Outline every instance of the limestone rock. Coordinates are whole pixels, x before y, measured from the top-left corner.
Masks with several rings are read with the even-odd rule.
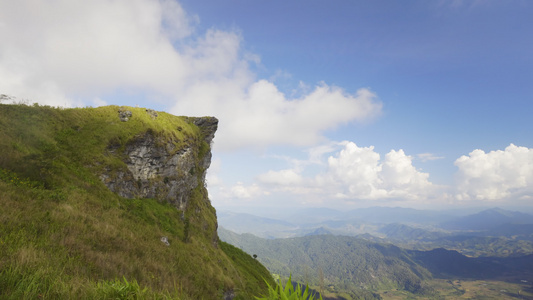
[[[160,239],[162,243],[166,245],[166,246],[170,246],[170,244],[168,240],[168,237],[164,236],[162,237],[160,238],[162,239]]]
[[[125,108],[120,108],[118,112],[120,120],[123,122],[126,122],[130,120],[128,119],[132,117],[132,112],[129,110],[123,109]]]
[[[109,189],[126,198],[154,198],[170,202],[180,210],[185,210],[192,191],[199,185],[204,185],[206,173],[211,161],[211,152],[201,153],[201,147],[200,142],[191,142],[177,149],[175,145],[180,143],[175,140],[165,140],[161,137],[157,136],[151,131],[147,131],[144,135],[135,138],[127,143],[122,153],[127,169],[115,170],[108,169],[99,177]],[[210,144],[217,128],[218,119],[211,117],[203,118],[189,118],[188,121],[199,127],[204,142]],[[108,151],[115,154],[121,146],[117,145],[109,145]]]
[[[158,117],[158,113],[155,110],[151,109],[146,109],[146,112],[150,115],[152,119],[154,119]]]

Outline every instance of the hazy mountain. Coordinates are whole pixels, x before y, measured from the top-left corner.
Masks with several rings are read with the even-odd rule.
[[[238,213],[225,211],[221,211],[217,213],[217,218],[220,225],[232,231],[239,233],[252,233],[258,236],[266,238],[273,238],[290,236],[286,232],[298,229],[300,227],[285,221],[262,217],[257,216],[245,213]]]
[[[371,207],[342,212],[337,210],[325,208],[309,208],[300,210],[283,218],[283,214],[279,214],[277,218],[267,218],[245,213],[239,213],[228,211],[221,211],[217,212],[219,224],[228,229],[238,233],[252,233],[260,237],[271,238],[293,237],[306,235],[319,228],[323,228],[333,234],[353,236],[368,233],[379,234],[378,229],[385,224],[396,223],[432,225],[453,218],[453,216],[433,211],[419,210],[407,208]]]
[[[407,250],[390,244],[378,243],[355,237],[324,235],[315,235],[285,239],[262,239],[249,234],[241,235],[220,228],[219,235],[221,239],[231,243],[249,253],[258,255],[257,259],[267,267],[271,272],[288,277],[291,272],[294,279],[303,282],[308,282],[315,286],[320,285],[320,272],[323,272],[323,281],[328,283],[329,290],[342,291],[362,297],[363,291],[396,288],[420,294],[431,295],[432,289],[426,284],[426,280],[432,278],[444,278],[496,279],[504,275],[532,277],[533,256],[509,257],[484,257],[474,258],[465,256],[457,251],[440,248],[427,251]],[[366,300],[376,296],[365,294]]]
[[[443,228],[450,230],[489,230],[505,224],[533,224],[533,215],[520,212],[506,210],[498,208],[493,208],[482,211],[478,213],[462,217],[455,218],[449,221],[444,222],[439,225]]]
[[[430,271],[434,277],[449,278],[459,277],[466,278],[494,278],[501,275],[510,268],[504,264],[495,261],[491,259],[477,258],[470,258],[454,250],[447,250],[443,248],[438,248],[427,251],[419,251],[413,250],[409,251],[410,257]]]
[[[326,208],[304,208],[296,211],[296,213],[289,215],[288,220],[295,224],[305,225],[321,223],[325,221],[344,220],[346,219],[343,212],[334,209]]]
[[[421,229],[402,224],[388,224],[378,230],[386,236],[381,240],[391,242],[398,246],[409,249],[420,250],[428,250],[438,248],[454,249],[465,255],[474,257],[483,256],[496,256],[500,257],[525,255],[533,253],[533,232],[527,230],[533,229],[533,225],[503,225],[496,230],[472,232],[449,232]]]
[[[392,224],[388,224],[383,227],[379,229],[379,232],[385,234],[387,239],[393,240],[406,241],[428,241],[435,240],[442,237],[450,235],[443,232],[431,231],[420,228],[416,228],[404,224],[394,223]]]
[[[328,283],[329,288],[335,290],[349,291],[356,294],[364,294],[366,290],[382,288],[398,288],[408,290],[412,292],[422,292],[425,287],[422,280],[431,276],[429,272],[419,265],[411,261],[405,251],[393,245],[383,245],[351,237],[327,235],[315,235],[303,237],[283,239],[262,239],[249,235],[239,235],[220,228],[219,233],[220,238],[231,243],[249,253],[257,255],[257,259],[273,273],[280,274],[286,277],[292,274],[294,280],[320,286],[320,272],[324,273],[324,282]]]
[[[533,224],[504,224],[489,230],[479,233],[488,236],[502,236],[510,238],[517,239],[533,241]]]
[[[394,223],[437,224],[452,219],[453,216],[442,212],[427,210],[419,210],[410,208],[392,207],[370,207],[368,208],[361,208],[352,210],[345,214],[344,219],[353,218],[362,221],[376,223],[383,223],[387,224]]]
[[[328,230],[323,227],[321,227],[314,230],[313,231],[306,234],[305,235],[305,236],[318,235],[323,235],[327,234],[331,235],[332,234],[331,231]]]

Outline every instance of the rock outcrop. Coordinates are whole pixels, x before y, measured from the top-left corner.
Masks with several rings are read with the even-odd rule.
[[[206,173],[211,161],[210,145],[214,137],[219,121],[213,117],[204,117],[202,118],[187,118],[189,122],[200,129],[200,139],[191,138],[187,143],[180,141],[158,136],[152,131],[148,131],[144,134],[135,138],[127,143],[122,153],[118,153],[122,147],[118,145],[110,145],[108,149],[110,153],[123,156],[127,169],[117,170],[110,169],[99,177],[107,186],[111,190],[125,198],[154,198],[167,201],[173,204],[180,210],[185,211],[192,191],[200,185],[204,185]]]
[[[181,218],[185,225],[184,240],[189,241],[192,235],[201,235],[210,240],[214,247],[218,246],[216,213],[209,200],[205,184],[206,172],[211,162],[211,144],[218,126],[218,120],[213,117],[182,117],[186,125],[177,127],[176,131],[180,134],[163,134],[152,129],[136,136],[125,142],[110,143],[107,148],[108,154],[120,158],[123,163],[122,167],[112,166],[104,167],[104,172],[99,176],[103,183],[112,191],[125,198],[152,198],[170,203],[181,212]],[[157,113],[151,110],[145,111],[153,122],[158,122]]]

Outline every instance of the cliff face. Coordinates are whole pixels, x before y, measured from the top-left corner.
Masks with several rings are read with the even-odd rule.
[[[204,186],[206,173],[211,161],[211,154],[209,147],[213,139],[219,121],[211,116],[202,118],[186,118],[200,129],[200,139],[189,139],[185,144],[173,137],[165,137],[157,136],[153,131],[149,131],[128,141],[125,147],[119,144],[112,144],[108,146],[108,152],[112,155],[120,155],[127,167],[116,171],[109,167],[100,177],[109,189],[123,197],[130,198],[154,198],[170,202],[180,210],[185,211],[193,190],[198,187]]]
[[[112,191],[125,198],[152,198],[170,203],[180,211],[182,221],[186,222],[185,240],[189,240],[193,233],[203,235],[212,241],[213,246],[217,247],[218,243],[216,214],[210,203],[205,186],[205,179],[207,170],[210,165],[212,156],[210,146],[214,138],[218,125],[218,120],[213,117],[183,117],[186,125],[177,127],[176,131],[185,133],[181,135],[165,135],[151,129],[136,135],[124,142],[118,143],[112,139],[106,149],[107,155],[119,158],[125,164],[121,167],[106,166],[100,176],[103,183]],[[136,116],[129,111],[122,108],[118,111],[118,117],[122,121],[121,126]],[[151,110],[145,110],[152,120],[157,123],[157,113]]]

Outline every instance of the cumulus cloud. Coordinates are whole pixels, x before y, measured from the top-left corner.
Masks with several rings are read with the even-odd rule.
[[[238,182],[237,184],[232,187],[231,186],[230,192],[228,196],[233,198],[244,199],[249,199],[263,195],[268,195],[268,192],[265,191],[259,186],[257,184],[245,185],[241,182]]]
[[[381,172],[382,167],[379,163],[380,155],[374,151],[374,146],[366,147],[358,147],[354,142],[344,142],[344,148],[337,155],[328,157],[328,165],[329,169],[327,174],[321,178],[322,184],[320,185],[335,187],[339,190],[335,195],[344,197],[383,198],[387,192],[379,187],[384,183],[378,174]]]
[[[374,94],[365,88],[351,95],[340,88],[322,83],[294,99],[284,95],[272,81],[257,79],[248,65],[260,62],[257,55],[242,50],[243,37],[238,32],[213,29],[203,33],[196,32],[195,26],[199,21],[198,17],[189,15],[175,0],[151,0],[37,1],[0,1],[0,92],[37,102],[58,106],[69,106],[114,103],[113,96],[143,95],[148,100],[156,99],[172,113],[179,115],[216,115],[220,120],[217,143],[218,150],[231,149],[246,146],[265,146],[274,144],[310,145],[322,139],[322,132],[348,122],[372,119],[380,113],[381,105]]]
[[[487,153],[479,149],[474,150],[467,156],[462,156],[455,161],[455,165],[458,167],[457,180],[457,200],[486,200],[491,201],[521,199],[529,199],[533,193],[533,149],[510,144],[505,150],[491,151]]]
[[[375,199],[398,198],[414,200],[423,198],[432,191],[433,186],[429,180],[429,174],[418,171],[412,164],[412,157],[405,154],[403,150],[391,150],[381,161],[380,154],[374,151],[374,147],[358,147],[354,142],[343,142],[344,148],[337,155],[328,157],[328,171],[324,176],[318,177],[322,185],[336,187],[338,197],[360,199]]]
[[[305,194],[315,196],[320,195],[321,199],[341,198],[349,201],[356,200],[381,200],[392,199],[402,201],[417,201],[432,196],[436,189],[429,180],[429,175],[418,170],[412,165],[413,158],[405,154],[403,150],[391,150],[382,159],[380,154],[375,151],[373,146],[367,147],[359,147],[355,143],[346,141],[338,144],[334,151],[330,144],[313,148],[309,151],[309,160],[305,163],[300,161],[292,168],[275,171],[269,171],[256,177],[261,185],[268,185],[271,190],[289,192],[295,194]],[[312,165],[325,167],[312,176],[304,176],[305,168]],[[337,152],[324,159],[323,154]]]
[[[287,144],[300,146],[311,145],[323,140],[322,132],[351,121],[365,121],[378,115],[381,111],[381,104],[373,93],[367,89],[361,89],[354,95],[348,94],[340,88],[323,84],[316,86],[313,91],[297,99],[288,99],[273,83],[266,80],[261,80],[251,83],[241,79],[223,83],[211,82],[202,82],[190,89],[189,94],[176,104],[172,112],[188,111],[194,114],[207,114],[216,115],[221,120],[218,135],[222,148],[236,148],[246,146],[265,146],[273,144]],[[205,105],[206,101],[198,101],[198,99],[209,99],[209,105]]]
[[[180,37],[188,35],[191,31],[187,18],[180,6],[170,1],[119,0],[115,1],[96,0],[92,1],[61,1],[41,2],[40,1],[1,1],[0,6],[0,36],[3,42],[0,47],[0,64],[1,88],[9,93],[49,104],[63,104],[73,105],[77,99],[85,97],[94,98],[105,92],[119,88],[140,89],[150,88],[160,91],[166,90],[186,75],[183,59],[175,50],[168,35]],[[173,27],[162,27],[163,23]]]

